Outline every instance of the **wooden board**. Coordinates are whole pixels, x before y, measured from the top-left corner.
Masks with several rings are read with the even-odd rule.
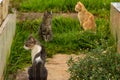
[[[2,22],[2,8],[0,3],[0,26]]]
[[[3,0],[0,4],[0,27],[2,23],[4,21],[8,14],[8,12],[9,0]]]
[[[111,6],[110,17],[111,27],[111,31],[113,35],[113,36],[115,39],[117,46],[117,52],[120,53],[120,2],[113,2],[112,4],[111,2]]]
[[[4,78],[4,72],[6,65],[7,60],[10,54],[10,49],[12,42],[15,32],[16,24],[16,14],[9,14],[3,22],[0,28],[0,80],[4,80],[3,76]]]
[[[3,0],[2,5],[2,20],[4,20],[8,14],[8,10],[9,0]]]

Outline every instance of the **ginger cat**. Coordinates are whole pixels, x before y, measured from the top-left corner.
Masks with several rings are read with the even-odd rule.
[[[84,30],[90,30],[96,32],[96,25],[93,14],[92,14],[89,12],[87,10],[83,4],[79,1],[79,3],[78,1],[75,7],[75,11],[78,12],[78,18],[80,22],[80,23]]]

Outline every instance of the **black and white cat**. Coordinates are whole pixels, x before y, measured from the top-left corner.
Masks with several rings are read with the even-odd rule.
[[[28,69],[29,79],[30,80],[47,80],[47,74],[48,74],[47,70],[45,66],[46,58],[46,52],[44,47],[31,35],[30,35],[26,41],[24,45],[24,48],[27,50],[31,49],[29,50],[31,50],[32,62],[32,66]]]
[[[38,30],[39,37],[43,40],[47,42],[51,41],[53,37],[52,28],[52,10],[51,12],[47,11],[45,11],[43,17],[42,21],[40,25],[39,32]]]

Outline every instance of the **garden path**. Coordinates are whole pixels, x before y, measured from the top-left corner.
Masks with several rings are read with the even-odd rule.
[[[70,75],[69,74],[67,70],[68,70],[67,62],[71,56],[72,57],[75,59],[79,56],[80,58],[84,58],[85,56],[85,54],[76,55],[72,54],[71,55],[63,54],[57,54],[52,57],[53,58],[48,58],[46,63],[46,67],[48,71],[48,80],[68,80]],[[25,70],[18,70],[16,77],[16,80],[29,80],[27,78],[28,76],[27,71],[28,67],[27,67],[25,68],[23,69]]]
[[[53,58],[48,58],[46,63],[46,67],[48,71],[48,80],[68,80],[70,75],[69,74],[67,70],[68,70],[67,62],[71,56],[75,58],[79,57],[78,56],[82,58],[86,55],[84,54],[77,55],[71,54],[72,55],[62,54],[57,54],[52,57]],[[18,12],[17,15],[17,19],[18,21],[33,20],[37,19],[42,18],[43,14],[44,13],[29,12],[31,13],[22,13]],[[28,75],[27,73],[28,67],[27,67],[25,68],[23,69],[25,70],[18,70],[17,72],[16,79],[14,80],[28,80],[27,77],[28,79]],[[71,17],[77,19],[77,13],[53,13],[53,17],[58,16]]]

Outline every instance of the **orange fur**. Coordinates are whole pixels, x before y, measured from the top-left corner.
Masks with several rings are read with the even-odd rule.
[[[96,32],[96,25],[93,14],[92,14],[89,12],[87,10],[83,4],[79,1],[79,3],[78,1],[75,7],[75,11],[78,12],[78,18],[80,22],[80,23],[84,30],[90,30]]]

